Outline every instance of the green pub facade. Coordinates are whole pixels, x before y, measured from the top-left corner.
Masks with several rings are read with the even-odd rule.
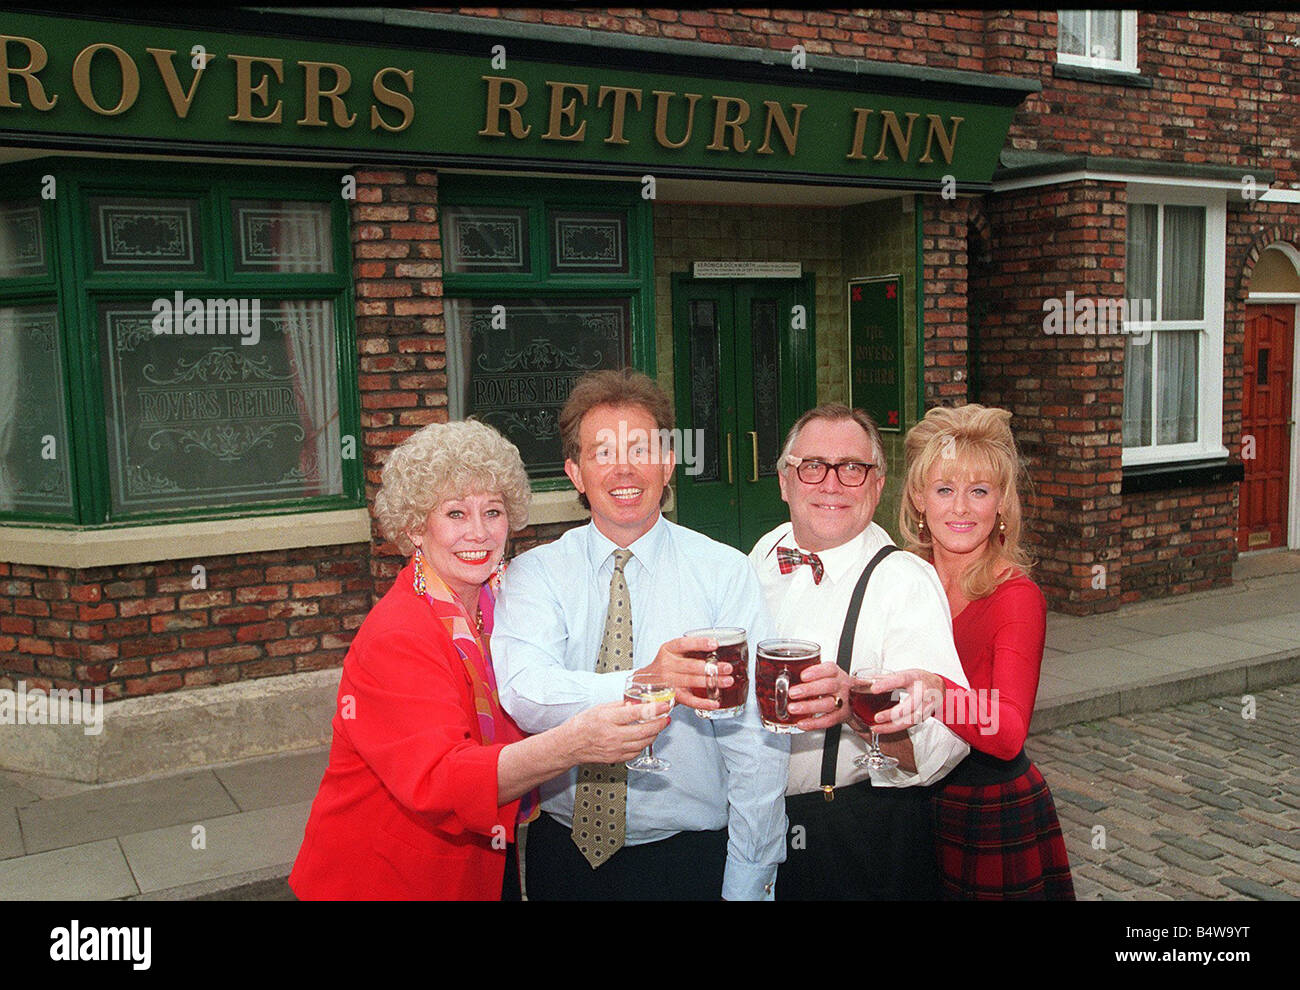
[[[670,515],[742,550],[783,517],[774,470],[785,432],[815,402],[848,400],[873,412],[884,431],[891,478],[877,519],[895,525],[903,433],[935,402],[999,399],[978,391],[967,326],[999,303],[972,280],[986,260],[967,256],[972,235],[1002,236],[981,205],[1008,171],[1013,119],[1044,89],[1040,79],[972,58],[887,59],[847,46],[739,31],[643,34],[629,25],[588,28],[578,12],[533,11],[542,22],[420,11],[353,10],[326,17],[304,12],[185,12],[169,22],[28,12],[0,14],[0,685],[103,687],[118,738],[0,753],[0,765],[103,779],[143,772],[161,759],[148,742],[180,696],[244,712],[240,725],[209,728],[195,747],[208,760],[324,741],[337,673],[353,632],[402,564],[368,512],[387,452],[422,424],[474,415],[494,424],[521,447],[535,488],[532,521],[516,552],[586,518],[563,476],[556,415],[584,371],[633,365],[655,376],[673,398],[684,437]],[[1084,535],[1057,533],[1078,551],[1047,582],[1053,602],[1074,612],[1118,605],[1117,592],[1065,586],[1088,572]]]

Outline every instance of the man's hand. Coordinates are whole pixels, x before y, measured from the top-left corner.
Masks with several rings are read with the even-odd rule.
[[[872,687],[879,693],[901,690],[903,694],[898,704],[876,716],[874,727],[877,733],[882,736],[904,731],[933,714],[942,715],[945,688],[943,677],[932,672],[916,668],[909,669],[873,676]],[[852,728],[865,738],[869,733],[869,728],[854,716],[849,722]]]
[[[849,676],[836,663],[824,662],[805,669],[798,684],[791,685],[789,692],[790,703],[787,708],[791,714],[802,717],[795,723],[798,728],[807,731],[825,729],[845,721],[849,716]]]
[[[708,637],[680,637],[662,644],[653,662],[641,670],[665,680],[676,689],[676,703],[698,710],[714,710],[720,707],[719,701],[697,697],[691,689],[706,690],[709,686],[710,668],[714,673],[716,685],[721,688],[730,687],[734,682],[732,664],[725,662],[715,662],[684,656],[686,652],[705,653],[716,651],[718,645],[716,640]]]
[[[669,723],[668,713],[671,706],[666,702],[632,704],[616,701],[594,706],[574,716],[564,724],[570,733],[568,752],[572,765],[591,763],[621,763],[635,758]]]

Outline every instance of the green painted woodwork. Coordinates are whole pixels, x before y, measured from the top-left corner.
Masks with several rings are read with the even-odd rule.
[[[673,275],[674,366],[677,425],[683,431],[682,450],[698,460],[696,465],[679,464],[676,474],[678,522],[747,552],[762,534],[788,519],[776,476],[777,456],[795,419],[816,402],[813,305],[814,275],[795,280],[712,280]],[[694,430],[703,431],[702,443],[696,442]]]
[[[0,199],[39,197],[45,220],[49,271],[44,277],[0,280],[0,307],[37,302],[55,306],[59,314],[74,502],[72,511],[58,513],[0,512],[0,521],[90,526],[120,525],[363,506],[361,437],[347,204],[340,196],[339,175],[260,168],[256,170],[191,166],[181,170],[150,163],[86,163],[64,159],[29,163],[0,170]],[[200,299],[255,298],[266,302],[324,300],[332,306],[332,358],[336,381],[325,381],[326,389],[337,389],[337,428],[343,450],[340,494],[317,497],[291,497],[254,501],[210,496],[200,505],[115,512],[110,482],[110,425],[107,419],[100,314],[103,308],[131,304],[150,312],[154,299],[173,298],[176,291]],[[132,271],[98,269],[89,202],[99,196],[184,199],[198,202],[200,222],[196,236],[202,262],[196,270],[168,272],[146,265]],[[326,247],[332,271],[303,273],[238,271],[233,256],[230,200],[311,200],[329,211],[332,239]],[[229,460],[231,481],[242,484],[240,460]]]
[[[342,152],[349,160],[480,164],[505,160],[598,168],[623,173],[832,178],[859,183],[932,189],[948,174],[966,189],[988,186],[1024,84],[969,74],[979,85],[952,86],[949,90],[877,75],[860,78],[796,68],[747,70],[744,78],[708,78],[695,60],[676,63],[693,72],[645,71],[492,54],[490,37],[463,39],[457,51],[235,34],[213,29],[7,13],[3,25],[8,72],[0,72],[0,137],[46,135],[66,144],[269,149],[315,157]]]

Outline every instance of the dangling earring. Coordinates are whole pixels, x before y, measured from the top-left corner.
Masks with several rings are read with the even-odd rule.
[[[1000,540],[1001,544],[1005,545],[1006,539],[1005,535],[1006,527],[1005,519],[1000,522],[999,530]]]
[[[918,521],[918,534],[923,535],[926,527],[923,513],[920,513]]]

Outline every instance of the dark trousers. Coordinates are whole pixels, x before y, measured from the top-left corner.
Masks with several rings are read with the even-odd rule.
[[[933,837],[930,787],[873,788],[868,781],[835,790],[833,801],[826,801],[821,791],[786,798],[790,828],[786,862],[779,868],[776,889],[777,900],[939,900],[939,879]]]
[[[718,900],[721,896],[728,841],[727,830],[682,832],[661,841],[624,847],[594,870],[573,842],[569,829],[545,812],[528,826],[524,853],[525,893],[528,900]]]

